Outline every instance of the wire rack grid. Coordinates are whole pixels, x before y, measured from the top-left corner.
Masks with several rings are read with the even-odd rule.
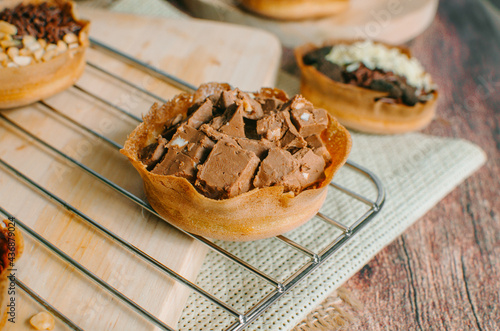
[[[383,206],[385,195],[382,183],[372,172],[351,161],[346,162],[346,166],[350,168],[373,184],[376,192],[376,199],[371,199],[340,184],[332,182],[329,189],[334,190],[365,206],[360,216],[349,222],[342,222],[323,213],[318,213],[316,218],[334,228],[339,230],[339,235],[331,239],[322,248],[313,250],[282,234],[274,238],[296,254],[302,257],[304,262],[283,278],[272,276],[273,271],[263,270],[210,240],[190,233],[182,232],[249,273],[271,287],[248,308],[243,311],[230,302],[226,302],[215,295],[208,289],[187,279],[103,225],[49,190],[1,158],[0,166],[14,177],[28,185],[30,189],[36,191],[106,235],[123,249],[127,250],[177,282],[187,287],[226,313],[232,321],[225,330],[243,330],[330,258],[377,214]],[[173,326],[168,325],[146,309],[124,294],[75,259],[53,244],[38,232],[0,205],[0,213],[14,221],[22,231],[82,274],[90,281],[95,283],[148,322],[162,330],[176,330]],[[161,218],[146,201],[135,195],[39,137],[0,112],[0,119],[4,124],[44,149],[66,161],[125,197],[145,211]],[[147,73],[185,91],[194,91],[195,87],[152,66],[97,41],[92,39],[91,44],[94,49],[117,58],[121,61]],[[54,306],[18,278],[16,282],[19,288],[57,317],[71,329],[84,330],[63,313],[60,308]],[[73,119],[44,101],[39,101],[40,105],[64,121],[93,136],[117,151],[123,146]],[[161,102],[166,102],[161,97],[91,62],[87,62],[87,66],[103,74]],[[95,100],[102,103],[136,122],[141,119],[106,99],[90,92],[78,85],[74,85],[73,88]]]

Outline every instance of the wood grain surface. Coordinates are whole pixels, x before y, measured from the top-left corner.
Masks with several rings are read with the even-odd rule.
[[[342,330],[500,330],[500,98],[500,11],[500,1],[462,0],[445,0],[440,2],[436,18],[429,28],[407,45],[433,76],[440,88],[440,96],[436,120],[423,132],[432,135],[467,139],[479,145],[489,156],[486,165],[451,193],[399,238],[385,249],[343,286],[365,306],[354,321]],[[291,48],[284,48],[282,69],[298,75]],[[179,1],[170,1],[181,8]]]

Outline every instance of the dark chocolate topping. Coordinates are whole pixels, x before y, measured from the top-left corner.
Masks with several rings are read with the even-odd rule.
[[[0,12],[0,20],[5,21],[17,27],[18,33],[14,38],[22,39],[23,36],[30,35],[39,39],[44,39],[54,44],[63,39],[64,35],[71,33],[78,35],[83,26],[74,19],[71,12],[71,6],[67,3],[60,6],[53,4],[44,3],[38,4],[22,4],[22,3],[13,8],[7,8]]]
[[[416,96],[416,88],[408,84],[405,77],[396,75],[392,72],[388,72],[378,69],[371,70],[361,63],[358,68],[352,71],[348,71],[346,66],[342,66],[328,61],[325,57],[329,54],[333,47],[329,46],[316,49],[303,55],[303,60],[304,64],[313,66],[324,75],[337,82],[345,84],[349,84],[377,91],[387,92],[387,96],[380,98],[387,102],[388,98],[390,103],[402,103],[409,106],[414,106],[417,102],[427,102],[427,95],[423,92]]]

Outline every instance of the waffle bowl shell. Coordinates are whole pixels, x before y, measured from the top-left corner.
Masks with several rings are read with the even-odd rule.
[[[184,178],[154,174],[148,171],[143,163],[138,158],[138,152],[144,147],[154,142],[156,138],[164,129],[164,123],[180,114],[185,118],[188,107],[210,95],[231,89],[229,85],[212,83],[201,86],[194,94],[181,94],[162,106],[155,104],[144,118],[143,122],[129,135],[123,149],[121,151],[130,161],[142,178],[147,199],[155,211],[172,224],[188,232],[210,238],[234,241],[248,241],[272,237],[289,231],[301,225],[313,217],[324,202],[327,192],[327,186],[335,173],[346,161],[351,148],[351,138],[349,132],[333,118],[329,116],[329,126],[322,134],[322,138],[332,157],[332,162],[325,170],[325,178],[320,183],[297,194],[285,192],[283,186],[275,186],[263,188],[255,188],[248,192],[228,199],[218,200],[208,198],[198,192],[193,185]],[[274,96],[283,100],[289,99],[283,91],[276,89],[262,89],[256,96]]]

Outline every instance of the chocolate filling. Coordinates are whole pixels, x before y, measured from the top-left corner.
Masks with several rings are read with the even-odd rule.
[[[18,31],[13,39],[21,39],[25,36],[29,35],[39,39],[43,39],[50,43],[56,43],[63,38],[66,34],[71,33],[78,35],[83,26],[74,19],[71,12],[71,6],[67,3],[60,6],[53,4],[44,3],[38,4],[22,4],[22,3],[13,8],[7,8],[0,12],[0,20],[5,21],[17,27]]]
[[[299,192],[313,186],[324,178],[324,169],[330,163],[331,157],[319,135],[327,128],[328,118],[325,110],[316,108],[302,96],[296,96],[285,103],[272,97],[255,97],[251,94],[237,90],[225,91],[218,95],[212,95],[190,107],[186,119],[175,119],[168,121],[163,132],[155,141],[138,152],[139,159],[153,174],[168,175],[186,178],[201,193],[210,198],[217,199],[230,198],[253,189],[277,185],[284,187],[285,191]]]
[[[303,60],[304,64],[313,66],[324,75],[337,82],[345,84],[349,84],[377,91],[386,92],[388,95],[378,100],[390,103],[401,103],[409,106],[413,106],[419,102],[426,102],[428,94],[423,91],[417,95],[417,89],[407,83],[406,78],[395,74],[392,72],[388,72],[378,69],[371,70],[361,63],[357,69],[351,71],[346,68],[349,66],[343,66],[330,62],[325,58],[330,52],[334,46],[326,46],[314,50],[304,55]]]

